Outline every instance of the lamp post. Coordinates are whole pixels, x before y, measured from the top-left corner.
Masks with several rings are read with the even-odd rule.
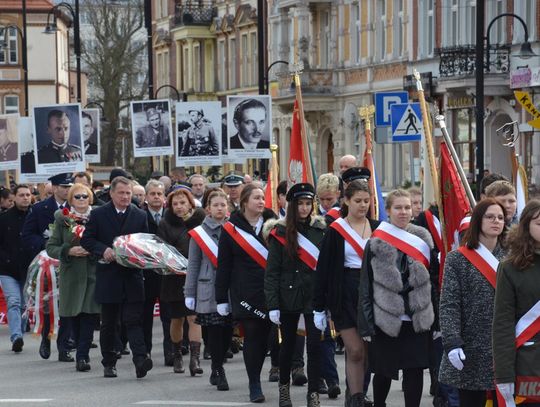
[[[79,6],[79,0],[74,0],[75,8],[70,4],[66,2],[62,2],[54,6],[48,14],[47,19],[47,25],[44,32],[46,34],[53,34],[57,32],[56,15],[56,11],[63,7],[69,11],[74,21],[74,48],[76,59],[77,92],[77,102],[81,102],[81,51],[80,32],[79,13],[80,15]],[[50,22],[51,13],[53,16],[53,23]]]
[[[484,169],[484,69],[490,72],[490,31],[494,23],[502,17],[512,17],[518,20],[523,27],[525,35],[524,41],[520,49],[519,57],[526,58],[537,56],[532,50],[529,41],[527,25],[522,18],[512,13],[504,13],[499,15],[492,19],[488,25],[486,36],[484,34],[485,0],[477,0],[476,33],[477,42],[476,47],[475,73],[476,75],[476,135],[476,176],[477,196],[480,197],[480,185],[483,177]],[[484,41],[486,46],[484,48]]]
[[[181,98],[180,97],[180,93],[177,88],[172,85],[168,84],[166,84],[161,86],[157,89],[156,90],[154,94],[154,98],[157,98],[157,96],[160,90],[164,88],[169,88],[173,90],[175,92],[177,101],[180,102]],[[188,94],[184,93],[182,95],[182,101],[187,101],[187,95]]]
[[[289,62],[287,61],[282,60],[279,60],[275,61],[271,64],[268,67],[265,72],[264,83],[265,84],[264,89],[264,94],[269,94],[269,74],[270,70],[274,65],[281,64],[289,65]]]
[[[23,78],[24,84],[25,106],[24,105],[25,112],[25,116],[28,116],[29,106],[28,76],[27,48],[26,36],[23,32],[18,26],[14,25],[8,25],[3,27],[4,31],[4,38],[2,43],[0,43],[0,51],[2,51],[2,48],[6,48],[9,46],[8,42],[9,30],[12,29],[16,30],[16,31],[21,38],[22,46],[22,56]],[[25,7],[24,3],[24,9],[23,14],[26,15]]]

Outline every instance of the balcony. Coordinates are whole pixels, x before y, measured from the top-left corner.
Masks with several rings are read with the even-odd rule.
[[[174,22],[175,26],[209,26],[212,24],[213,18],[217,16],[217,10],[214,6],[214,1],[188,1],[176,5],[176,8]]]
[[[435,50],[435,54],[440,57],[439,68],[440,77],[446,78],[459,76],[464,77],[475,76],[475,70],[476,51],[474,45],[464,45],[451,47],[439,48]],[[510,45],[492,45],[489,50],[490,54],[490,64],[489,69],[485,63],[485,73],[505,74],[509,72],[510,64]]]

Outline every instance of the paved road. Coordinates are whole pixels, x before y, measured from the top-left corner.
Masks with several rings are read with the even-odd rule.
[[[30,335],[25,336],[25,347],[21,354],[12,354],[7,326],[0,326],[0,405],[27,406],[125,406],[141,405],[146,406],[170,405],[211,407],[216,406],[250,406],[248,395],[247,380],[241,354],[237,354],[225,366],[231,390],[227,392],[220,392],[208,383],[210,361],[202,361],[204,376],[192,378],[187,374],[173,374],[172,368],[163,366],[163,358],[161,352],[154,355],[154,368],[145,379],[136,380],[134,369],[129,356],[122,358],[117,365],[119,377],[115,379],[106,379],[102,377],[99,349],[91,350],[91,359],[92,371],[84,373],[76,372],[74,363],[57,362],[57,353],[54,347],[50,360],[43,360],[38,356],[39,339]],[[278,400],[277,384],[267,382],[267,375],[270,365],[268,358],[263,369],[263,390],[267,400],[262,406],[277,406]],[[404,405],[400,382],[394,382],[386,406],[391,407],[399,407]],[[305,396],[306,387],[292,387],[292,398],[295,407],[306,406]],[[343,406],[343,397],[331,401],[325,395],[321,395],[321,403],[322,407]],[[427,394],[429,377],[426,371],[422,406],[432,406],[432,400]],[[344,363],[343,356],[337,356],[338,367],[342,383],[344,375]],[[155,333],[159,334],[160,328],[156,322]],[[154,345],[155,352],[159,351],[162,346]],[[157,336],[153,339],[157,343],[161,338]]]

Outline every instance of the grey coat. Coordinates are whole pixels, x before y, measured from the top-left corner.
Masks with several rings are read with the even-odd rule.
[[[185,285],[184,288],[184,297],[191,297],[196,299],[196,306],[195,311],[198,313],[212,313],[217,311],[217,306],[215,298],[215,285],[216,269],[212,264],[209,258],[204,254],[195,240],[191,239],[189,243],[189,260]],[[212,218],[207,215],[202,224],[203,228],[217,245],[222,231],[222,225]]]
[[[460,389],[473,390],[490,390],[494,388],[494,378],[492,346],[492,326],[495,290],[481,273],[457,250],[448,254],[445,263],[440,304],[440,322],[443,345],[445,350],[441,364],[439,378],[441,382]],[[460,371],[453,367],[448,358],[448,352],[461,346],[466,357],[464,361],[464,368]],[[505,255],[504,250],[497,246],[492,254],[499,260]]]

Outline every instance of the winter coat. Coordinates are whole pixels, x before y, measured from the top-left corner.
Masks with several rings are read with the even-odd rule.
[[[440,381],[459,389],[472,390],[490,390],[494,388],[492,344],[491,340],[495,289],[470,261],[460,252],[456,250],[449,253],[446,257],[440,302],[440,322],[444,352],[440,370]],[[456,348],[463,348],[466,357],[463,370],[459,371],[451,364],[448,358],[448,352]],[[498,245],[492,253],[499,261],[504,255],[504,251]]]
[[[387,335],[394,338],[399,336],[402,325],[401,316],[406,315],[411,318],[414,331],[418,333],[428,331],[432,328],[435,318],[433,302],[436,295],[432,295],[433,287],[430,280],[435,278],[438,274],[438,264],[433,248],[433,242],[429,233],[426,229],[409,223],[405,230],[425,241],[431,249],[431,258],[429,270],[421,263],[379,238],[372,237],[366,245],[360,279],[358,321],[359,334],[363,337],[375,335],[375,325]]]
[[[265,270],[246,253],[227,232],[223,231],[220,237],[218,248],[219,252],[218,259],[218,266],[216,276],[216,304],[227,303],[231,304],[233,318],[238,319],[267,318],[264,291],[264,276]],[[231,214],[230,221],[236,228],[239,228],[255,237],[266,248],[266,243],[262,235],[262,228],[258,236],[240,210]],[[262,220],[267,221],[270,217],[275,218],[275,214],[271,211],[264,211]]]
[[[198,244],[194,239],[190,239],[189,246],[189,260],[185,285],[184,290],[185,297],[191,297],[196,299],[196,306],[195,311],[198,313],[212,313],[216,312],[217,308],[215,293],[216,269],[209,258],[205,255]],[[220,236],[222,232],[222,224],[218,222],[208,215],[202,223],[202,227],[216,245],[218,245]]]
[[[21,237],[22,230],[28,211],[21,211],[15,206],[7,210],[0,215],[0,275],[5,275],[13,278],[24,284],[26,277],[28,267],[32,259],[27,253]]]
[[[190,237],[188,232],[202,223],[206,215],[204,209],[196,208],[190,218],[184,220],[177,216],[169,209],[166,210],[162,219],[158,227],[157,235],[165,241],[175,247],[183,256],[187,258],[189,253],[189,245]],[[162,277],[160,297],[162,301],[170,302],[184,301],[183,290],[186,277],[175,275],[166,275]]]
[[[62,317],[74,317],[81,313],[96,314],[100,312],[100,307],[95,300],[96,272],[96,262],[95,257],[91,255],[84,257],[73,257],[68,254],[70,248],[80,245],[80,241],[70,229],[68,218],[63,214],[62,210],[57,210],[54,215],[55,220],[53,227],[52,234],[48,240],[46,245],[47,255],[60,261],[58,282],[59,286],[59,315]]]
[[[540,253],[535,253],[534,258],[534,263],[528,268],[520,270],[508,262],[501,263],[498,268],[497,277],[493,329],[493,351],[495,370],[495,379],[497,383],[513,383],[519,375],[540,378],[540,333],[538,333],[530,340],[533,344],[523,345],[516,350],[515,345],[515,327],[521,317],[540,301]],[[517,385],[516,394],[524,395],[520,388],[525,387]],[[535,393],[538,394],[538,386]],[[534,386],[530,385],[529,390]]]
[[[315,274],[315,290],[313,300],[313,309],[320,312],[328,309],[335,319],[339,319],[342,308],[342,294],[344,273],[345,253],[345,240],[334,228],[328,227],[324,237],[321,243],[320,253]],[[379,226],[380,222],[375,220],[368,219],[372,232]],[[328,215],[324,218],[333,222],[332,218]]]
[[[279,310],[283,313],[311,313],[314,287],[315,271],[310,268],[298,257],[292,258],[285,247],[275,238],[268,234],[274,229],[279,236],[285,237],[285,219],[267,221],[264,226],[263,233],[268,242],[269,253],[265,275],[264,292],[265,290],[266,305],[268,310]],[[317,247],[320,246],[326,228],[326,224],[322,216],[313,216],[308,224],[299,224],[298,231]]]

